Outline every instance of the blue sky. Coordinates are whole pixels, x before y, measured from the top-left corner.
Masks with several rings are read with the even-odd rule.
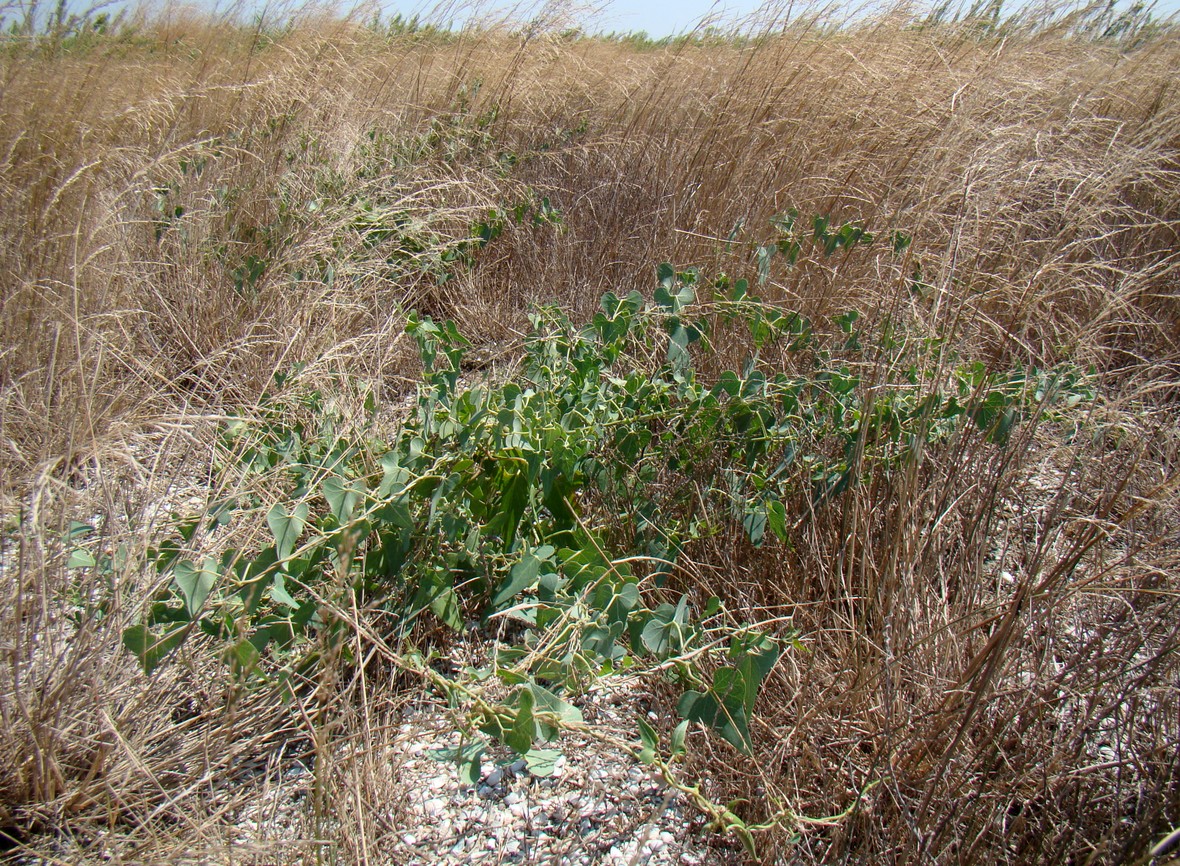
[[[589,31],[645,31],[654,36],[666,36],[690,30],[705,17],[717,17],[730,20],[750,14],[761,4],[752,0],[642,0],[606,0],[596,3],[563,2],[549,3],[553,7],[568,7],[572,19]],[[388,14],[399,13],[407,16],[418,15],[425,19],[448,21],[461,21],[472,15],[477,18],[498,16],[495,10],[516,9],[527,18],[544,4],[525,0],[518,2],[470,2],[440,3],[436,9],[432,3],[419,0],[377,0]],[[457,14],[452,14],[447,7],[459,10]]]
[[[664,36],[690,28],[704,16],[715,10],[715,4],[707,0],[656,0],[652,2],[638,2],[632,0],[628,2],[617,2],[598,15],[605,30],[635,31],[644,30],[653,35]]]
[[[602,30],[645,31],[654,36],[666,36],[692,29],[697,23],[707,16],[731,17],[748,15],[760,5],[755,2],[716,2],[709,0],[616,0],[596,15],[594,20]]]
[[[744,18],[765,5],[754,0],[614,0],[595,4],[596,12],[588,16],[575,14],[575,18],[591,31],[645,31],[656,37],[671,35],[691,29],[706,16],[718,16],[723,19]],[[383,0],[382,5],[389,13],[399,12],[409,15],[431,9],[432,4],[405,0]],[[1154,11],[1158,18],[1180,11],[1180,0],[1156,0]],[[482,8],[539,7],[541,3],[477,3]],[[1014,10],[1023,4],[1019,0],[1006,0],[1005,7]],[[864,0],[846,4],[849,10],[867,5]],[[1133,0],[1117,0],[1119,8],[1126,8]],[[795,3],[796,8],[808,6],[806,2]],[[781,8],[789,4],[783,2],[773,4]],[[959,0],[968,6],[971,0]],[[938,0],[927,0],[932,6]]]
[[[506,9],[517,9],[516,20],[529,20],[542,7],[568,10],[573,22],[589,32],[646,32],[656,38],[689,31],[705,18],[723,23],[743,19],[768,6],[781,10],[788,8],[804,9],[825,5],[829,0],[651,0],[143,0],[150,6],[166,5],[172,2],[213,11],[224,11],[230,8],[249,11],[262,9],[297,8],[317,2],[335,6],[341,10],[381,8],[387,17],[399,13],[407,17],[417,15],[436,24],[459,23],[470,17],[484,20],[495,19]],[[100,7],[112,10],[135,4],[136,0],[67,0],[68,6],[75,9]],[[894,0],[833,0],[832,6],[847,14],[876,5],[891,5]],[[1155,0],[1153,10],[1157,17],[1180,14],[1180,0]],[[1004,0],[1006,10],[1016,9],[1025,3],[1058,2],[1054,0]],[[942,0],[917,0],[918,6],[933,6]],[[1115,0],[1120,9],[1140,0]],[[970,5],[973,0],[951,0],[956,4]],[[57,0],[41,0],[46,7]],[[0,0],[0,11],[7,4]]]

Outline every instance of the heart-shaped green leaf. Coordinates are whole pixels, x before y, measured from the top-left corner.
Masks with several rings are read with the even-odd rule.
[[[122,636],[124,647],[138,658],[145,674],[150,675],[166,657],[182,643],[187,636],[189,629],[186,624],[165,630],[158,638],[147,626],[140,624],[125,629]]]
[[[306,502],[299,502],[289,513],[281,503],[276,503],[269,511],[267,517],[268,525],[275,539],[275,547],[279,561],[291,556],[296,543],[304,528],[310,511],[309,506]]]
[[[328,504],[331,512],[340,525],[344,525],[349,521],[356,506],[361,497],[357,482],[344,479],[337,476],[331,476],[324,480],[321,486],[324,497]]]
[[[514,723],[512,727],[507,733],[505,741],[507,745],[519,754],[526,754],[531,750],[536,731],[536,726],[533,714],[534,700],[532,692],[527,689],[521,689],[517,694],[517,701],[518,705]]]
[[[173,578],[183,598],[190,617],[196,617],[213,587],[219,575],[217,559],[207,556],[199,566],[187,560],[177,562],[173,574]]]

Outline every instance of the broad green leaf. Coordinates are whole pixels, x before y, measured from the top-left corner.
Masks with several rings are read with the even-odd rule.
[[[674,321],[669,327],[668,361],[674,370],[682,370],[691,366],[691,357],[687,347],[692,339],[690,333],[679,321]]]
[[[690,722],[686,719],[677,725],[674,729],[671,736],[671,756],[675,758],[686,754],[686,740],[688,729]]]
[[[96,561],[93,555],[88,551],[82,548],[76,548],[71,551],[65,567],[72,569],[79,568],[90,568],[96,566]]]
[[[649,765],[653,763],[658,751],[658,735],[647,721],[640,717],[638,723],[641,739],[641,749],[638,758],[641,763]]]
[[[200,524],[200,520],[196,518],[189,518],[178,523],[177,530],[184,541],[188,542],[192,540]]]
[[[781,255],[786,258],[790,265],[796,265],[802,249],[800,242],[794,239],[782,239],[777,245],[778,250]]]
[[[231,496],[226,498],[212,502],[206,510],[205,514],[208,519],[207,531],[212,531],[231,522],[238,502],[235,497]]]
[[[759,285],[765,285],[769,279],[771,262],[773,256],[777,250],[777,245],[772,243],[758,247],[756,251],[756,259],[757,277]]]
[[[675,285],[676,275],[676,270],[669,262],[662,262],[657,267],[657,279],[663,289],[670,289]]]
[[[456,763],[460,779],[468,785],[478,784],[481,773],[481,760],[486,748],[486,742],[477,740],[458,747],[427,750],[426,755],[435,761]]]
[[[522,592],[535,586],[543,567],[549,564],[547,560],[553,555],[554,547],[545,545],[527,554],[512,567],[507,578],[492,598],[491,603],[493,610],[500,610]]]
[[[488,525],[490,532],[501,535],[504,550],[510,550],[515,544],[517,527],[529,504],[529,493],[530,487],[526,470],[508,471],[501,482],[500,491],[501,495],[499,513]]]
[[[356,506],[361,497],[358,487],[357,482],[344,479],[337,476],[330,476],[323,481],[322,488],[323,495],[329,506],[331,512],[339,524],[344,525],[349,521]]]
[[[747,716],[743,705],[737,701],[725,702],[719,700],[711,689],[707,694],[694,691],[687,691],[679,701],[678,710],[681,716],[687,720],[699,722],[713,728],[728,742],[745,754],[751,754],[752,746],[749,733]]]
[[[607,587],[611,595],[610,603],[604,606],[607,618],[614,624],[623,625],[627,622],[630,614],[640,603],[640,595],[637,581],[629,579],[615,587]]]
[[[750,370],[742,384],[741,389],[741,396],[748,401],[763,396],[766,386],[767,379],[764,373],[758,370]]]
[[[185,607],[172,605],[159,601],[150,608],[146,621],[149,626],[164,624],[188,624],[193,619]]]
[[[304,528],[310,511],[309,505],[305,502],[299,502],[291,512],[287,511],[281,503],[276,503],[269,511],[267,517],[268,525],[275,539],[275,547],[278,559],[283,560],[291,556],[296,543]]]
[[[400,465],[398,453],[391,451],[379,459],[378,463],[382,467],[383,476],[378,488],[378,496],[384,499],[396,492],[401,492],[406,486],[411,477],[411,473]]]
[[[758,547],[762,545],[768,518],[766,507],[758,503],[747,506],[743,518],[743,527],[753,546]]]
[[[713,389],[712,393],[719,398],[723,395],[730,397],[737,397],[740,393],[742,388],[742,384],[741,380],[734,371],[728,370],[722,373]]]
[[[994,444],[1003,446],[1008,443],[1011,432],[1020,418],[1020,413],[1016,408],[1008,407],[999,412],[995,421],[988,434],[988,440]]]
[[[482,759],[484,748],[481,746],[475,754],[468,761],[459,762],[457,769],[460,779],[465,783],[469,785],[477,785],[481,776]]]
[[[660,266],[660,284],[654,293],[654,299],[660,308],[677,315],[683,308],[692,304],[695,299],[695,289],[689,284],[682,285],[676,291],[678,278],[682,277],[688,280],[692,279],[691,272],[679,275],[666,264]]]
[[[746,754],[751,753],[752,745],[749,732],[749,722],[760,683],[774,666],[780,652],[779,644],[767,636],[755,633],[734,636],[731,642],[730,655],[738,660],[736,666],[714,670],[712,687],[705,693],[689,690],[682,697],[677,707],[683,719],[704,723],[713,728],[727,741]]]
[[[668,619],[659,617],[658,612],[648,618],[640,633],[641,644],[647,651],[659,657],[667,653],[668,641],[667,633],[668,627]],[[668,604],[661,607],[670,607]]]
[[[667,603],[661,604],[651,615],[642,629],[640,636],[643,647],[658,658],[663,658],[678,652],[683,648],[684,627],[687,621],[687,598],[683,597],[677,607]]]
[[[655,301],[658,306],[665,310],[672,311],[675,307],[675,300],[670,290],[671,286],[660,285],[656,288],[653,296]]]
[[[269,592],[271,599],[277,603],[295,609],[300,606],[300,602],[290,595],[285,585],[285,576],[280,573],[274,576],[273,582]]]
[[[70,542],[76,542],[91,535],[96,531],[93,525],[75,520],[71,520],[66,535],[66,540]]]
[[[408,456],[411,461],[416,461],[425,453],[427,446],[426,440],[419,436],[415,436],[410,439],[408,449]]]
[[[617,621],[608,626],[588,626],[582,634],[581,645],[583,653],[593,653],[608,664],[625,651],[617,643],[618,638],[622,636],[624,629],[624,622]]]
[[[748,826],[741,822],[731,824],[729,828],[736,834],[742,843],[745,850],[752,860],[758,860],[757,847],[753,835]]]
[[[252,560],[239,559],[234,567],[240,587],[238,593],[245,606],[247,614],[254,614],[262,601],[271,581],[272,569],[277,565],[277,557],[274,546],[266,548]]]
[[[833,317],[833,322],[838,325],[845,334],[852,334],[854,323],[859,319],[860,315],[858,311],[851,310],[841,315]]]
[[[430,600],[430,609],[442,622],[454,631],[458,632],[462,630],[463,624],[462,610],[458,598],[452,586],[447,586]]]
[[[561,758],[561,753],[555,750],[541,749],[531,749],[523,755],[527,768],[531,775],[538,777],[547,777],[552,775],[556,769],[557,761]]]
[[[782,502],[777,500],[771,500],[766,507],[767,523],[774,534],[780,541],[789,542],[789,537],[786,522],[786,515],[785,508]]]
[[[827,216],[818,215],[813,218],[813,239],[817,241],[821,241],[827,237],[829,220]]]
[[[618,311],[621,305],[621,300],[612,292],[608,291],[601,297],[600,306],[606,317],[610,318],[614,318]]]
[[[758,683],[747,676],[747,670],[741,665],[735,667],[722,667],[713,672],[713,684],[710,691],[726,705],[733,704],[744,708],[753,703]]]
[[[488,711],[484,711],[478,729],[483,733],[490,737],[503,743],[507,740],[508,733],[511,729],[510,727],[506,728],[504,724],[505,720],[500,716]]]
[[[616,436],[615,444],[621,456],[629,463],[635,463],[651,442],[653,437],[651,431],[645,428],[641,428],[637,430],[631,430],[621,427]]]
[[[534,699],[534,704],[536,712],[549,714],[556,717],[563,725],[579,725],[583,723],[583,715],[577,707],[563,700],[547,688],[534,683],[529,684],[529,689]],[[540,733],[543,739],[549,740],[556,736],[557,730],[543,723],[539,723]]]
[[[517,692],[517,710],[513,726],[506,734],[505,743],[519,754],[525,754],[531,750],[536,731],[536,726],[533,715],[534,698],[532,692],[527,689],[522,689]]]
[[[145,674],[150,675],[167,656],[183,643],[188,633],[189,625],[181,625],[167,630],[157,638],[147,626],[140,624],[125,629],[122,636],[123,646],[138,658]]]
[[[736,635],[731,640],[730,657],[738,659],[738,666],[743,672],[750,687],[746,694],[748,708],[752,710],[758,686],[774,667],[781,653],[781,648],[778,642],[767,636],[752,632]]]
[[[185,601],[186,608],[191,617],[196,617],[213,587],[219,575],[217,560],[212,557],[206,557],[199,567],[190,561],[184,560],[177,562],[173,574],[173,578]]]
[[[793,229],[795,222],[799,215],[799,211],[793,207],[781,214],[777,214],[770,217],[769,221],[772,226],[782,233],[790,233]]]
[[[251,673],[256,667],[261,657],[259,651],[251,640],[241,640],[232,645],[226,652],[226,660],[234,670],[236,675],[240,677]]]

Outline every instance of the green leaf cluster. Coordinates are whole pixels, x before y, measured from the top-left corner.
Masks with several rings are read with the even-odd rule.
[[[754,749],[750,725],[759,691],[786,646],[799,644],[789,629],[767,630],[733,617],[716,598],[701,606],[673,583],[686,548],[713,533],[739,527],[750,545],[790,544],[799,522],[873,473],[896,473],[940,441],[975,430],[995,447],[1005,447],[1018,423],[1045,411],[1067,412],[1093,395],[1086,377],[1073,370],[994,372],[975,362],[946,369],[944,344],[886,321],[873,332],[855,310],[822,324],[757,299],[745,280],[706,280],[698,270],[659,266],[653,296],[607,294],[589,323],[578,326],[557,308],[535,311],[519,375],[505,382],[465,379],[461,371],[468,342],[453,324],[410,314],[406,330],[418,343],[423,369],[415,407],[388,442],[367,434],[348,435],[322,394],[305,395],[296,411],[279,397],[247,419],[229,423],[222,437],[226,469],[280,480],[284,494],[278,501],[222,500],[153,549],[150,562],[169,581],[122,637],[148,674],[196,633],[205,634],[241,679],[296,690],[329,645],[347,660],[349,627],[341,611],[363,610],[386,640],[422,661],[411,666],[467,715],[470,742],[443,757],[474,773],[489,737],[523,756],[534,774],[551,773],[557,753],[548,747],[563,729],[584,727],[576,697],[597,678],[647,671],[680,685],[682,694],[672,756],[682,750],[689,725],[702,725],[745,754]],[[488,666],[444,676],[428,663],[448,632],[504,624]],[[261,547],[190,557],[200,535],[232,521],[239,512],[264,514],[269,536]],[[753,347],[741,368],[701,374],[715,340]],[[817,224],[813,236],[837,247],[868,241],[866,233]],[[658,739],[646,723],[640,727],[639,757],[655,761]],[[761,356],[771,349],[794,360],[795,373],[769,368]],[[482,697],[489,679],[509,687],[502,701]],[[81,544],[70,565],[94,567]],[[865,369],[887,371],[869,383]]]

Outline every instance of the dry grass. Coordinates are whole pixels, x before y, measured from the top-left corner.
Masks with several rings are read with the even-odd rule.
[[[1,581],[0,648],[0,824],[58,836],[58,849],[135,861],[228,856],[226,821],[246,794],[224,784],[283,748],[319,749],[323,797],[336,797],[338,820],[305,845],[256,852],[261,861],[304,860],[325,840],[350,860],[380,860],[380,834],[392,822],[341,791],[382,791],[390,771],[323,743],[381,734],[394,716],[399,684],[324,681],[302,714],[263,694],[237,690],[224,670],[192,654],[145,679],[119,647],[119,632],[149,579],[132,568],[113,576],[115,607],[75,622],[78,598],[59,540],[70,519],[96,519],[109,543],[141,552],[165,518],[157,503],[207,498],[208,443],[220,412],[255,403],[276,373],[303,363],[326,383],[343,370],[393,401],[415,373],[401,318],[407,308],[454,318],[479,341],[514,340],[530,303],[555,302],[581,317],[608,291],[647,290],[662,259],[744,274],[771,215],[791,207],[914,235],[908,258],[840,255],[776,274],[765,295],[817,320],[856,307],[871,321],[902,314],[943,335],[959,354],[1000,365],[1073,361],[1096,367],[1103,395],[1085,438],[1034,425],[1001,454],[966,439],[941,450],[904,478],[866,485],[804,527],[793,551],[756,552],[735,535],[699,545],[681,581],[759,616],[791,615],[812,648],[780,665],[761,705],[756,762],[700,753],[693,760],[721,801],[744,796],[753,819],[779,801],[806,815],[838,814],[874,783],[846,820],[764,839],[764,856],[784,862],[1133,862],[1180,819],[1180,496],[1180,88],[1180,40],[1166,27],[1139,41],[1083,38],[1071,22],[992,33],[950,24],[921,28],[903,9],[838,29],[807,21],[756,39],[650,46],[493,29],[447,37],[384,36],[350,22],[309,16],[281,33],[166,15],[131,36],[52,46],[4,45],[0,66],[0,424]],[[513,226],[440,286],[436,266],[485,212],[547,196],[562,214],[562,229]],[[917,266],[928,289],[910,291]]]

